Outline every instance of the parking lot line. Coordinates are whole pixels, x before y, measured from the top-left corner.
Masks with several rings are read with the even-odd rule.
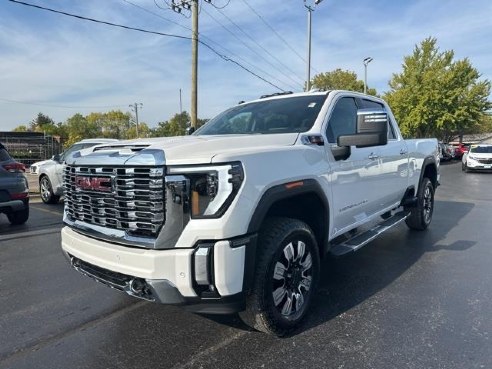
[[[62,215],[62,211],[56,211],[50,210],[40,207],[31,205],[31,208],[41,211],[56,215]]]

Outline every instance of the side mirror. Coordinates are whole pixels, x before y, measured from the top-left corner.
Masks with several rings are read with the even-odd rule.
[[[187,128],[186,129],[186,135],[190,135],[194,133],[196,129],[192,126],[191,126]]]
[[[383,109],[374,109],[359,109],[357,112],[357,125],[356,134],[342,135],[337,138],[337,144],[342,147],[347,146],[366,147],[383,145],[387,144],[388,124],[388,113]]]
[[[55,154],[54,156],[53,154],[52,160],[57,161],[55,162],[60,162],[60,156],[59,154]]]

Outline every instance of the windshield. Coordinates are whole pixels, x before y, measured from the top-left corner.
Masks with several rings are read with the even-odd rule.
[[[215,135],[238,134],[264,134],[295,133],[308,131],[313,125],[325,100],[327,95],[310,95],[260,101],[239,105],[224,112],[212,119],[194,133],[194,135]]]
[[[471,146],[470,153],[492,153],[492,146]]]

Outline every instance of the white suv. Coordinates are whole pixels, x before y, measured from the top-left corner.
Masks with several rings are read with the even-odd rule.
[[[63,193],[63,182],[62,178],[64,162],[72,156],[76,152],[80,150],[96,146],[96,145],[109,143],[119,141],[115,139],[94,138],[96,139],[85,139],[74,144],[61,154],[53,156],[51,160],[35,163],[37,175],[39,173],[39,185],[41,198],[44,203],[49,204],[53,204],[58,202]]]
[[[473,170],[488,170],[492,169],[492,145],[482,144],[477,145],[471,145],[469,151],[463,155],[462,160],[462,170],[466,172]]]

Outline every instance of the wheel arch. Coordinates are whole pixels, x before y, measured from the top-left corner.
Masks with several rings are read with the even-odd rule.
[[[273,216],[287,217],[301,220],[307,224],[313,231],[320,250],[320,256],[324,256],[325,248],[328,243],[329,218],[329,203],[319,183],[313,179],[306,179],[293,182],[285,183],[269,188],[262,196],[253,214],[248,226],[248,233],[254,233],[258,232],[267,218]]]
[[[419,181],[419,188],[422,181],[424,177],[426,177],[430,180],[435,190],[439,185],[438,178],[438,172],[436,160],[434,156],[430,156],[425,158],[423,163]]]

